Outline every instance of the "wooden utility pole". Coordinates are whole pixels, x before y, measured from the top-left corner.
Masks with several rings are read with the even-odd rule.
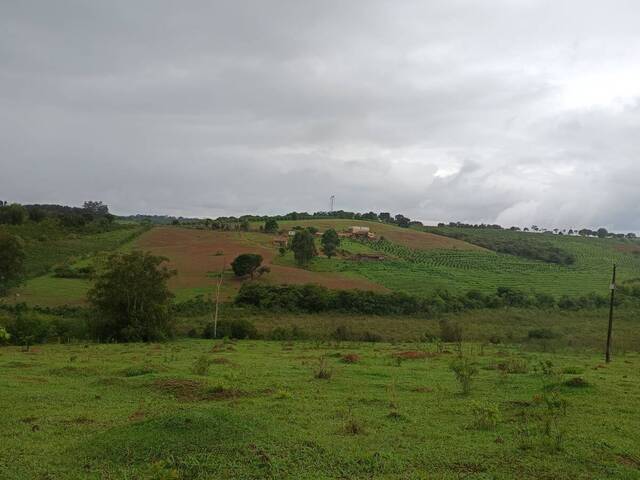
[[[615,296],[616,282],[616,266],[614,263],[613,268],[613,272],[612,281],[610,287],[611,292],[610,297],[610,302],[609,317],[607,338],[606,349],[606,363],[610,363],[611,351],[612,325],[613,319],[614,300]]]
[[[217,338],[217,327],[219,308],[220,290],[223,280],[223,275],[225,270],[226,264],[226,260],[224,263],[217,282],[216,291],[215,311],[215,315],[213,320],[214,324],[214,338]]]

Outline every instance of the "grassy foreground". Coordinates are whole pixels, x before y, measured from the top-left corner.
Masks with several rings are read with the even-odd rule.
[[[517,347],[464,344],[463,354],[477,363],[479,371],[469,396],[459,395],[460,387],[448,365],[457,357],[456,346],[417,343],[395,344],[242,341],[234,343],[188,340],[163,344],[89,345],[44,345],[23,353],[18,347],[0,347],[0,479],[65,479],[354,478],[418,479],[489,478],[549,479],[640,478],[640,354],[619,355],[611,365],[602,365],[601,355],[570,353],[526,353]],[[544,374],[539,362],[551,361]],[[321,369],[331,378],[315,378]],[[355,364],[343,361],[348,354]]]

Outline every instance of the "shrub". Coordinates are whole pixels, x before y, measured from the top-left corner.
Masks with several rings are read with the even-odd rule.
[[[453,323],[448,320],[444,319],[439,322],[440,328],[440,338],[445,342],[461,342],[463,337],[463,330],[461,325],[457,323]]]
[[[451,370],[454,372],[456,379],[460,384],[462,389],[462,393],[466,395],[470,393],[473,379],[479,372],[476,364],[466,357],[456,359],[450,366]]]
[[[528,334],[528,338],[533,339],[552,339],[556,337],[557,336],[554,332],[549,329],[543,328],[539,328],[541,329],[534,329],[529,331]]]
[[[49,325],[44,316],[40,314],[32,312],[25,312],[17,315],[14,321],[6,327],[15,344],[22,345],[28,349],[30,345],[44,342],[47,338]]]
[[[246,254],[242,254],[238,256],[232,261],[231,266],[235,275],[241,277],[248,275],[253,279],[254,273],[260,266],[262,262],[263,258],[260,254],[252,254],[248,253]]]
[[[480,430],[494,430],[497,426],[500,420],[500,412],[496,404],[490,403],[483,403],[476,402],[472,403],[473,427]]]
[[[297,326],[288,327],[277,327],[272,330],[268,336],[269,339],[274,340],[280,341],[293,340],[303,340],[308,338],[308,334]]]
[[[233,320],[220,320],[217,325],[217,338],[222,338],[226,337],[236,339],[253,339],[258,338],[258,334],[257,329],[253,323],[246,319],[235,319]],[[211,339],[214,338],[214,323],[210,322],[205,327],[203,331],[203,338]]]

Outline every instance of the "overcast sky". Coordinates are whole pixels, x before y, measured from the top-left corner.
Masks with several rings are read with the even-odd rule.
[[[624,231],[640,231],[640,2],[633,0],[363,1],[90,1],[0,1],[0,198],[16,202],[80,204],[87,199],[104,200],[113,212],[208,216],[328,210],[330,194],[336,195],[336,208],[355,211],[389,211],[425,221],[455,220],[555,227],[603,226]]]

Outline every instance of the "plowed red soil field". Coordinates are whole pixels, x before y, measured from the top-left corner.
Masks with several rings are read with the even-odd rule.
[[[143,234],[136,242],[136,247],[168,258],[170,266],[178,271],[178,275],[170,280],[169,285],[173,291],[195,288],[213,288],[216,282],[215,274],[222,270],[224,263],[229,271],[231,262],[238,255],[244,253],[258,253],[264,257],[263,264],[269,266],[272,271],[256,281],[268,283],[285,284],[298,284],[313,283],[335,289],[357,289],[380,291],[388,291],[382,286],[363,278],[347,277],[337,273],[319,273],[298,268],[270,264],[277,252],[269,243],[271,237],[264,235],[264,242],[252,241],[251,235],[238,232],[220,232],[172,227],[157,227]],[[242,280],[234,278],[227,278],[224,291],[226,297],[232,296],[242,284]]]

